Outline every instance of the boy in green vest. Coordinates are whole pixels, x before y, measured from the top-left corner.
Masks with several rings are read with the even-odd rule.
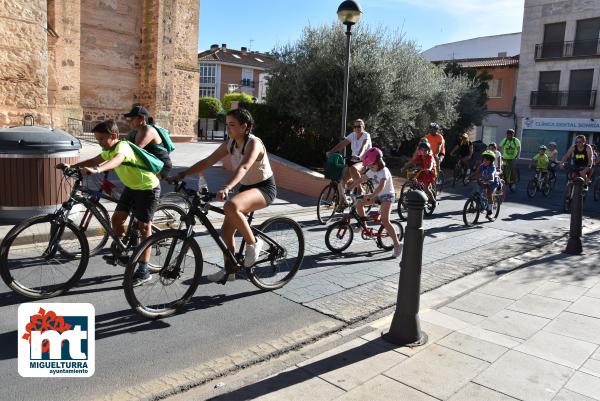
[[[144,161],[135,153],[127,141],[120,141],[118,128],[114,120],[107,120],[96,125],[92,131],[103,150],[99,155],[91,159],[77,163],[70,167],[80,167],[83,173],[88,175],[97,174],[113,169],[125,187],[114,212],[111,223],[113,231],[117,236],[122,237],[125,232],[125,223],[131,209],[138,222],[138,226],[142,239],[149,237],[151,233],[151,224],[154,213],[159,203],[160,193],[159,180],[155,174],[131,165],[145,165]],[[140,285],[152,279],[148,267],[148,262],[152,248],[148,248],[140,259],[138,268],[134,276],[134,286]],[[61,164],[56,167],[65,166]]]

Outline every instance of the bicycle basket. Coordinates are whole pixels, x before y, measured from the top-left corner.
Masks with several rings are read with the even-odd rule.
[[[336,181],[341,181],[342,177],[343,170],[345,166],[343,156],[339,154],[335,153],[329,155],[325,164],[325,178]]]

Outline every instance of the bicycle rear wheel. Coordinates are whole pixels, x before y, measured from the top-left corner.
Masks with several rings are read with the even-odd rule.
[[[477,223],[479,217],[480,211],[479,203],[474,197],[470,197],[466,202],[463,209],[463,220],[466,226],[470,227]]]
[[[334,215],[340,203],[338,190],[336,184],[330,184],[323,188],[320,194],[318,199],[317,210],[317,217],[318,221],[322,224],[326,224]]]
[[[255,234],[265,242],[261,253],[258,258],[258,262],[253,266],[247,269],[248,276],[252,283],[259,288],[267,290],[274,290],[282,287],[286,284],[295,276],[301,265],[304,254],[304,238],[301,227],[293,220],[285,217],[274,217],[267,220],[261,224]]]
[[[445,175],[444,171],[440,168],[439,172],[436,177],[435,186],[438,194],[442,192],[442,189],[445,182]]]
[[[31,218],[14,227],[6,236],[0,248],[2,252],[0,256],[0,274],[4,282],[14,291],[26,297],[34,299],[40,299],[58,296],[66,292],[79,280],[86,270],[89,258],[89,248],[85,236],[72,221],[58,222],[53,214]]]
[[[203,260],[199,244],[192,238],[187,238],[184,231],[168,229],[154,234],[146,239],[138,246],[127,267],[124,274],[124,289],[126,298],[129,304],[136,312],[145,317],[152,318],[163,318],[179,312],[182,308],[192,297],[202,276]],[[147,248],[152,248],[152,253],[148,264],[160,268],[157,272],[152,273],[149,281],[134,287],[134,275],[138,267],[138,262]]]
[[[462,172],[463,172],[462,166],[461,166],[460,162],[456,164],[453,171],[453,178],[452,187],[456,187],[455,186],[457,182],[462,180],[463,176]]]
[[[499,215],[502,202],[502,199],[500,195],[494,193],[492,209],[493,211],[493,220],[497,219]]]
[[[378,231],[377,242],[378,246],[383,249],[387,251],[392,250],[394,246],[393,238],[387,233],[387,231],[383,225],[381,225]],[[398,241],[402,241],[404,234],[404,230],[400,222],[393,220],[389,222],[395,229]]]
[[[344,221],[339,221],[329,227],[326,232],[325,239],[325,243],[327,248],[331,251],[335,253],[340,253],[347,249],[352,242],[354,234],[352,227],[348,222]]]

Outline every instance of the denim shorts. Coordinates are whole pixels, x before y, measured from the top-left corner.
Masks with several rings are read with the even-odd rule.
[[[395,201],[395,194],[391,193],[393,194],[386,194],[378,195],[376,199],[376,201],[380,203],[387,202],[394,203]]]

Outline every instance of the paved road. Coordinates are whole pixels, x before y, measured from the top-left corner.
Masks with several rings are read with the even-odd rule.
[[[0,283],[0,383],[3,389],[2,399],[22,400],[61,399],[68,400],[92,398],[146,381],[272,340],[313,324],[340,325],[366,317],[395,303],[399,268],[397,260],[378,250],[373,242],[359,239],[342,255],[332,255],[324,245],[324,227],[316,225],[313,209],[303,209],[301,205],[309,205],[314,201],[282,190],[282,199],[271,210],[292,215],[303,223],[307,242],[305,263],[300,273],[289,285],[274,293],[261,293],[246,280],[238,280],[225,286],[205,283],[199,287],[185,314],[158,321],[143,320],[129,310],[121,289],[122,268],[106,266],[99,257],[93,259],[81,283],[68,294],[52,300],[56,302],[92,302],[97,312],[96,373],[92,379],[33,380],[21,378],[17,373],[16,358],[17,341],[16,330],[17,307],[24,299],[13,294]],[[488,265],[535,248],[540,244],[563,235],[568,227],[568,216],[556,211],[561,205],[561,193],[555,193],[546,199],[539,195],[533,200],[527,199],[523,189],[511,195],[501,211],[501,220],[469,229],[463,227],[461,213],[467,189],[459,188],[454,192],[445,194],[433,219],[425,220],[426,234],[422,288],[427,290]],[[597,220],[600,203],[586,201],[589,225]],[[209,174],[209,185],[214,186],[226,177],[223,171],[216,169]],[[205,268],[205,275],[214,271],[214,265]],[[212,262],[221,263],[216,257]]]

